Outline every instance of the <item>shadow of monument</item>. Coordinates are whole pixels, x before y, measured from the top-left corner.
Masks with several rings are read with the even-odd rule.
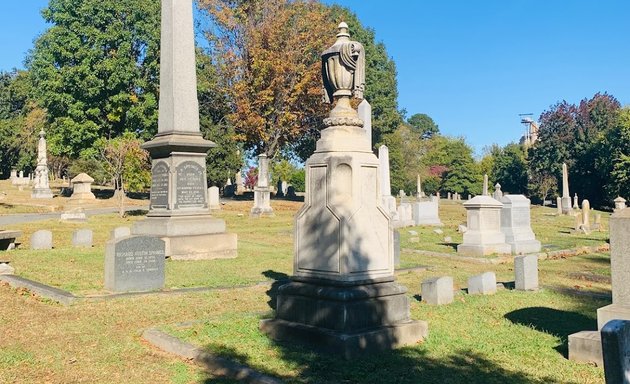
[[[589,329],[597,329],[597,322],[595,318],[586,316],[576,312],[563,311],[556,309],[544,307],[530,307],[513,311],[506,314],[505,318],[516,324],[524,325],[538,331],[546,333],[560,338],[561,343],[554,348],[566,358],[568,355],[568,335],[581,331]]]
[[[441,242],[443,243],[439,243],[439,245],[450,247],[457,251],[457,246],[461,243],[447,242]]]
[[[133,209],[135,210],[130,210],[126,211],[126,216],[145,216],[148,214],[148,210],[140,209]]]
[[[491,384],[524,384],[533,382],[560,383],[552,378],[534,378],[523,372],[507,370],[482,355],[470,350],[459,350],[448,356],[438,358],[429,356],[426,350],[420,346],[403,348],[350,361],[344,360],[329,354],[322,354],[306,350],[290,343],[274,343],[278,348],[278,357],[298,371],[295,377],[287,376],[276,376],[272,369],[262,365],[254,366],[247,357],[228,347],[218,344],[210,344],[205,347],[214,351],[217,355],[237,361],[270,376],[275,376],[288,383],[310,383],[379,384],[386,383],[406,384],[429,383],[440,384],[444,383]],[[208,377],[199,382],[205,384],[223,384],[240,382],[233,379],[217,377]],[[562,383],[575,383],[564,381]]]
[[[270,289],[265,292],[269,298],[267,303],[272,310],[276,310],[276,301],[278,293],[278,290],[281,286],[290,282],[290,276],[284,273],[272,271],[273,270],[267,270],[261,273],[269,279],[273,280]]]

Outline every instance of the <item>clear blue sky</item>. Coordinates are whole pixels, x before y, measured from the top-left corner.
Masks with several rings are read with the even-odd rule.
[[[464,136],[479,154],[484,146],[494,143],[503,144],[518,140],[523,131],[518,114],[533,113],[535,119],[552,104],[564,99],[574,104],[600,91],[612,94],[624,105],[630,104],[630,0],[583,0],[561,1],[542,0],[426,1],[404,0],[325,0],[346,6],[356,12],[363,24],[374,29],[378,40],[384,42],[398,69],[399,107],[407,110],[408,114],[425,113],[431,116],[446,135]],[[21,67],[26,51],[31,48],[34,38],[47,28],[38,11],[47,4],[47,0],[12,0],[3,2],[3,10],[0,14],[0,70]]]

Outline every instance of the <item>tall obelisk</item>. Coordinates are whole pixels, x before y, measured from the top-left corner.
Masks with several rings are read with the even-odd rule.
[[[393,230],[389,215],[382,206],[379,173],[379,161],[373,153],[361,119],[349,101],[352,96],[362,100],[365,81],[364,49],[361,43],[350,41],[347,24],[340,23],[336,43],[322,54],[322,62],[324,83],[329,101],[336,105],[324,122],[326,128],[322,132],[314,153],[306,162],[306,190],[305,203],[295,218],[295,241],[294,274],[291,282],[279,288],[277,298],[276,319],[261,321],[261,329],[275,339],[311,343],[348,358],[364,353],[416,343],[427,335],[427,322],[411,320],[406,288],[395,282]]]
[[[198,107],[192,0],[162,0],[161,17],[160,91],[158,132],[154,139],[142,145],[152,157],[152,180],[149,212],[146,219],[136,223],[132,230],[133,234],[158,236],[166,242],[166,255],[174,259],[204,259],[237,257],[237,235],[225,233],[225,221],[211,217],[208,206],[207,193],[206,160],[207,151],[216,144],[202,138],[199,126],[199,111]]]
[[[563,190],[561,202],[562,212],[563,214],[568,215],[573,213],[571,202],[571,198],[569,193],[568,174],[568,169],[566,163],[562,163],[562,184]]]
[[[44,130],[41,130],[39,134],[40,138],[38,142],[37,165],[35,170],[34,187],[30,198],[47,199],[53,199],[53,194],[49,186],[49,178],[48,180],[49,171],[47,165],[47,147]]]

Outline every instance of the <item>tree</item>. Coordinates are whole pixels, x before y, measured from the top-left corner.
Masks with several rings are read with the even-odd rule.
[[[527,169],[527,164],[523,147],[519,144],[511,143],[500,149],[500,150],[494,157],[494,163],[492,169],[492,180],[501,184],[503,191],[512,194],[523,194],[527,193],[528,184]]]
[[[407,123],[412,127],[413,131],[419,135],[423,139],[428,139],[439,133],[438,125],[434,122],[432,118],[425,114],[419,113],[413,115],[407,119]]]
[[[98,138],[104,137],[109,139],[120,136],[125,132],[135,132],[145,140],[153,135],[157,126],[158,64],[160,29],[159,2],[151,0],[50,0],[49,5],[42,12],[44,19],[53,26],[38,38],[27,62],[33,80],[37,98],[48,113],[50,150],[55,155],[65,154],[75,158],[85,149],[89,149]]]

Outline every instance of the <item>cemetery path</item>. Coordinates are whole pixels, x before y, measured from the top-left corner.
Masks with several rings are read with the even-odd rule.
[[[59,219],[62,212],[57,212],[53,213],[38,213],[22,214],[4,215],[0,216],[0,226],[5,225],[10,225],[38,221],[53,219]],[[117,213],[119,208],[115,207],[112,207],[110,208],[102,208],[85,210],[86,215],[90,216],[102,214]],[[148,210],[148,206],[133,206],[126,208],[126,211]]]

